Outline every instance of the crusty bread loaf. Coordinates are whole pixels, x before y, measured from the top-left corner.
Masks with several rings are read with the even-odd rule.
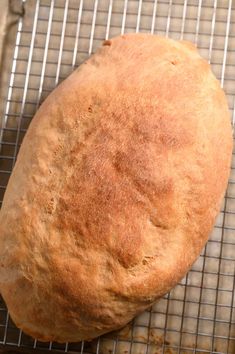
[[[202,59],[191,44],[144,34],[121,36],[105,42],[102,48],[71,75],[47,98],[34,117],[24,140],[4,198],[0,219],[0,291],[17,326],[40,340],[54,340],[60,342],[88,339],[121,327],[173,287],[185,274],[199,255],[213,226],[228,180],[232,146],[232,136],[228,109],[224,93],[206,61]]]

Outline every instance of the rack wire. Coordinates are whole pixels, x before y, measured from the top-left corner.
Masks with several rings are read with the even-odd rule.
[[[18,0],[25,8],[24,16],[19,19],[9,83],[5,93],[5,110],[2,119],[0,161],[0,204],[24,135],[35,112],[41,103],[57,84],[66,77],[98,47],[104,39],[123,33],[139,31],[164,35],[177,39],[190,40],[196,44],[202,56],[208,59],[227,96],[233,124],[235,120],[235,2],[230,0],[72,0]],[[2,300],[0,304],[0,344],[20,347],[37,348],[67,352],[105,354],[212,353],[235,353],[235,191],[235,153],[234,151],[229,183],[221,211],[210,239],[200,257],[186,277],[167,295],[155,304],[150,311],[146,311],[120,332],[106,335],[92,342],[72,344],[42,343],[27,336],[15,327]]]

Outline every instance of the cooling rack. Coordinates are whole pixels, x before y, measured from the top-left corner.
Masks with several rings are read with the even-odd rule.
[[[203,57],[209,61],[227,96],[233,125],[235,119],[235,2],[231,0],[128,0],[18,0],[19,6],[25,8],[18,22],[11,68],[8,81],[9,85],[5,89],[4,113],[2,117],[0,136],[0,203],[2,203],[3,195],[24,135],[35,112],[41,103],[57,84],[69,75],[71,71],[87,58],[105,39],[123,33],[140,31],[168,36],[175,39],[184,39],[194,42]],[[121,331],[109,334],[89,343],[84,342],[75,344],[42,343],[27,336],[16,328],[10,318],[2,299],[0,305],[0,349],[9,347],[14,348],[40,349],[63,352],[107,354],[212,353],[235,353],[235,173],[235,159],[234,152],[229,183],[221,211],[210,239],[200,257],[186,277],[168,294]]]

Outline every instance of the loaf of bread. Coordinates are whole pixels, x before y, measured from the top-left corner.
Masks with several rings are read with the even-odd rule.
[[[145,34],[129,34],[109,40],[49,95],[36,114],[25,137],[6,191],[0,217],[0,291],[17,326],[30,335],[43,341],[52,340],[60,342],[87,340],[123,326],[173,287],[186,273],[197,258],[206,242],[220,208],[228,180],[232,148],[232,134],[229,112],[224,93],[206,61],[200,57],[194,46],[188,43]]]

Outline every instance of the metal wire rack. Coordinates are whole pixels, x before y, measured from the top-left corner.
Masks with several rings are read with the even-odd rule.
[[[54,87],[97,48],[103,40],[121,33],[139,31],[165,35],[173,38],[190,40],[196,44],[203,57],[207,58],[227,95],[233,124],[235,119],[235,2],[231,0],[73,0],[18,0],[25,9],[24,14],[18,21],[14,52],[8,86],[5,91],[5,107],[0,134],[0,203],[2,203],[4,192],[15,161],[22,139],[37,108]],[[13,325],[2,299],[0,303],[0,344],[8,346],[46,349],[66,352],[108,354],[209,353],[235,353],[235,153],[234,153],[228,187],[223,205],[215,227],[209,241],[202,254],[189,273],[181,283],[149,310],[145,312],[120,332],[109,334],[89,343],[84,342],[76,344],[41,343],[25,335]]]

